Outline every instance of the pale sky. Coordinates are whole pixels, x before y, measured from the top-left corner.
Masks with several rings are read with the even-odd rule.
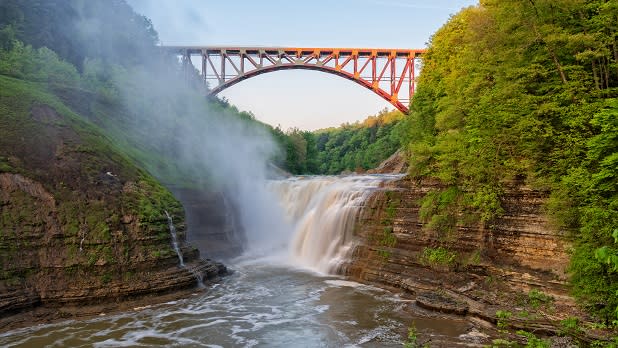
[[[449,17],[463,7],[477,4],[478,0],[324,0],[302,1],[245,0],[241,1],[201,0],[127,0],[137,12],[145,15],[152,20],[163,45],[337,47],[398,48],[424,48],[432,35]],[[240,109],[253,112],[257,119],[275,126],[279,125],[285,130],[292,127],[311,130],[339,125],[343,123],[361,120],[385,108],[394,109],[391,105],[372,92],[352,82],[337,76],[316,71],[288,70],[260,75],[237,84],[219,93]]]

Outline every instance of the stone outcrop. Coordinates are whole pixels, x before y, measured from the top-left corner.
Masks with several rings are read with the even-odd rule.
[[[371,169],[366,172],[369,174],[405,174],[408,168],[408,163],[406,159],[405,153],[402,149],[395,151],[395,153],[385,160],[377,167],[375,169]]]
[[[359,241],[348,262],[341,267],[340,272],[355,280],[402,291],[415,297],[418,306],[444,312],[471,315],[496,323],[499,319],[495,313],[500,310],[510,313],[509,325],[545,332],[556,331],[556,322],[569,316],[586,317],[577,307],[569,294],[567,285],[568,245],[560,231],[553,227],[542,211],[546,193],[515,185],[507,190],[502,199],[503,215],[488,226],[477,223],[457,226],[455,232],[445,233],[430,230],[419,216],[419,200],[432,189],[437,188],[437,183],[425,182],[419,183],[406,178],[388,184],[383,190],[375,192],[367,201],[356,226],[355,234]]]
[[[64,205],[62,201],[58,202],[40,183],[17,174],[1,173],[0,178],[0,211],[2,215],[2,242],[0,246],[0,317],[40,306],[89,305],[135,298],[145,295],[162,294],[178,290],[197,287],[199,277],[205,280],[214,279],[224,274],[227,270],[222,264],[207,260],[202,260],[197,249],[183,242],[181,249],[186,267],[180,267],[178,257],[171,247],[167,218],[163,216],[144,224],[138,216],[124,215],[115,223],[107,221],[104,234],[94,226],[85,224],[72,231],[71,225],[62,221],[60,211]],[[181,241],[185,240],[185,226],[180,217],[177,232]]]
[[[60,110],[36,101],[39,95],[30,96],[25,88],[20,98],[0,98],[0,106],[10,111],[2,118],[4,132],[0,143],[0,329],[13,324],[13,314],[30,310],[117,303],[146,296],[164,294],[197,287],[200,280],[215,279],[227,271],[222,264],[200,258],[199,250],[186,242],[185,209],[171,193],[149,175],[137,167],[91,125],[75,116],[67,116],[68,111],[57,105]],[[172,246],[166,211],[173,217],[185,265],[181,268],[178,256]],[[29,322],[40,320],[34,315]],[[12,103],[9,108],[2,103]]]
[[[239,255],[243,252],[244,235],[240,224],[236,215],[238,210],[231,206],[230,200],[225,197],[223,193],[200,190],[172,187],[172,192],[182,203],[185,210],[188,229],[186,234],[188,242],[197,247],[202,255],[211,258],[225,260]]]

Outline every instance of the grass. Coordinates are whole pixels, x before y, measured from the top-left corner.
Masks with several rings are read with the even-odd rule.
[[[549,304],[554,301],[553,297],[550,296],[542,292],[535,289],[533,289],[529,291],[528,296],[528,303],[532,308],[537,309],[542,305]]]
[[[507,328],[508,326],[508,320],[511,318],[512,314],[510,311],[499,310],[496,312],[497,324],[498,329],[503,330]]]

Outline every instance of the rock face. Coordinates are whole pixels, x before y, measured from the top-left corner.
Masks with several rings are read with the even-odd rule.
[[[222,193],[172,187],[173,194],[181,201],[186,212],[186,218],[188,229],[186,234],[188,241],[199,249],[202,255],[215,259],[228,259],[239,255],[243,252],[244,235],[235,215],[236,209],[230,206],[230,202]]]
[[[74,232],[61,213],[66,203],[57,199],[40,184],[19,174],[1,173],[0,178],[0,210],[2,214],[2,242],[0,252],[2,263],[2,273],[0,279],[0,314],[9,314],[20,309],[52,304],[92,304],[193,287],[197,285],[196,275],[210,280],[225,273],[225,267],[220,264],[201,260],[197,249],[185,244],[182,251],[186,267],[179,267],[178,255],[170,248],[170,237],[167,218],[163,216],[145,223],[138,216],[126,215],[114,222],[102,217],[105,227],[100,231],[96,225],[85,223]],[[185,230],[184,223],[177,225],[179,238],[184,241]]]
[[[408,165],[404,151],[400,149],[388,158],[381,163],[377,168],[368,170],[367,173],[370,174],[405,174],[408,168]]]
[[[498,320],[496,310],[512,311],[511,325],[541,330],[551,327],[556,320],[571,315],[585,316],[577,310],[574,301],[568,294],[565,274],[569,259],[564,239],[543,214],[544,193],[516,185],[505,193],[502,202],[505,214],[491,225],[486,227],[476,224],[458,226],[454,232],[445,234],[429,230],[419,217],[419,200],[430,190],[437,187],[435,183],[416,183],[406,178],[390,184],[382,190],[377,192],[367,201],[358,222],[355,233],[360,241],[351,256],[350,261],[341,268],[341,273],[355,280],[404,291],[417,297],[417,305],[449,313],[468,314],[494,322]],[[533,311],[552,306],[553,316],[529,316]]]
[[[14,90],[7,87],[0,90],[0,108],[7,111],[0,120],[0,259],[0,318],[31,308],[110,303],[151,294],[161,294],[197,286],[198,278],[213,279],[227,271],[222,264],[200,259],[198,250],[186,243],[186,229],[183,206],[149,175],[134,165],[91,125],[74,115],[50,96],[42,97],[27,86],[15,85]],[[173,217],[185,265],[180,267],[178,257],[172,246],[166,211]],[[0,328],[7,323],[10,319],[0,320]]]

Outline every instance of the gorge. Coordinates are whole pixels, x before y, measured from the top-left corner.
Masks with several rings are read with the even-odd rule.
[[[565,280],[568,247],[558,232],[553,232],[541,210],[544,194],[516,185],[505,197],[506,214],[490,229],[462,225],[457,236],[446,236],[426,230],[418,214],[418,199],[436,183],[416,183],[402,175],[375,174],[362,176],[294,177],[267,182],[268,189],[275,194],[285,217],[280,223],[286,226],[287,241],[271,240],[266,253],[262,242],[254,250],[249,242],[241,246],[237,237],[219,235],[222,229],[232,232],[231,219],[204,216],[212,209],[212,194],[186,204],[189,221],[195,213],[210,223],[213,235],[201,235],[204,240],[219,240],[218,244],[201,251],[206,255],[220,248],[239,251],[227,262],[235,272],[218,283],[185,299],[155,305],[139,306],[122,313],[101,316],[79,323],[68,321],[0,334],[0,343],[9,346],[55,345],[90,346],[201,344],[211,341],[217,345],[326,346],[360,345],[399,346],[408,327],[413,324],[420,338],[436,346],[471,346],[489,344],[497,334],[489,323],[497,323],[497,310],[512,310],[515,316],[508,325],[550,335],[557,334],[557,322],[571,315],[584,315],[573,311],[573,301],[568,295]],[[453,254],[448,261],[431,260],[426,252],[441,247]],[[541,309],[527,302],[531,290],[558,301],[540,303]],[[558,314],[523,316],[519,313],[545,313],[551,305]],[[557,262],[547,264],[548,257]],[[61,337],[54,332],[66,332]]]
[[[432,35],[422,55],[422,73],[416,79],[416,58],[408,56],[405,64],[394,63],[399,53],[381,50],[382,64],[370,49],[291,48],[279,50],[271,44],[244,54],[248,46],[205,46],[178,56],[166,49],[149,18],[134,11],[128,0],[5,0],[0,2],[0,346],[262,346],[405,347],[437,346],[616,347],[618,343],[618,63],[618,4],[614,1],[483,1],[460,10]],[[277,70],[284,60],[291,70],[311,61],[334,71],[345,66],[347,79],[358,79],[407,113],[385,109],[361,121],[313,131],[266,124],[250,111],[241,111],[224,97],[214,97],[207,64],[219,84],[234,76],[242,83],[245,62],[256,68],[254,76]],[[354,99],[330,103],[293,88],[311,80],[289,80],[277,92],[262,88],[251,96],[263,101],[270,93],[287,106],[286,93],[307,98],[284,109],[286,120],[293,120],[312,106],[329,115],[362,102]],[[191,65],[191,53],[210,53],[222,67],[216,70],[204,55],[201,66]],[[402,105],[396,92],[403,86],[413,99]],[[406,30],[412,11],[392,11],[407,18],[396,23]],[[401,2],[372,1],[375,11]],[[272,35],[291,31],[296,25],[273,29]],[[272,62],[262,71],[256,58]],[[203,27],[191,21],[178,21],[195,28]],[[416,46],[406,40],[395,47]],[[332,95],[343,96],[343,87]],[[206,9],[196,0],[193,7]]]
[[[253,250],[250,243],[246,245],[244,254],[229,261],[234,273],[204,292],[198,292],[186,299],[153,306],[138,307],[125,313],[104,315],[77,324],[73,320],[0,334],[0,344],[12,346],[53,345],[89,346],[148,345],[187,345],[212,342],[221,345],[250,346],[264,344],[271,346],[325,346],[360,345],[400,346],[402,334],[406,332],[411,315],[418,316],[417,327],[434,336],[435,341],[466,342],[466,335],[472,327],[463,320],[436,316],[426,318],[407,308],[409,301],[376,288],[344,280],[333,275],[347,259],[356,242],[353,233],[366,198],[380,190],[380,186],[399,177],[391,175],[344,177],[296,177],[268,182],[269,188],[275,193],[285,211],[286,223],[289,227],[287,243],[270,242],[281,247],[263,255],[262,244]],[[234,238],[228,240],[229,246],[234,247]],[[60,337],[54,332],[65,332]]]

